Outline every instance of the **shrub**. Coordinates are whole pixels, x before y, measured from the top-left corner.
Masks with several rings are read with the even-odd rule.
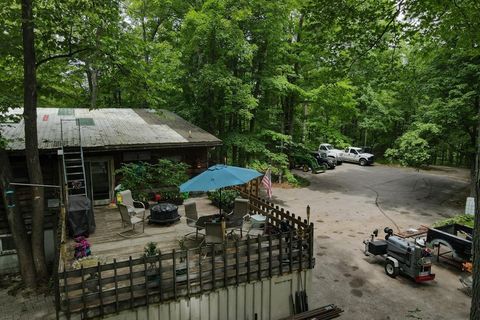
[[[228,212],[233,210],[235,198],[239,197],[240,193],[236,190],[222,190],[221,193],[218,189],[217,191],[209,192],[208,193],[208,198],[212,201],[213,205],[214,205],[220,208],[220,203],[221,205],[221,209]]]
[[[121,175],[120,182],[123,190],[131,190],[134,198],[144,201],[148,200],[149,196],[149,193],[153,192],[162,187],[169,187],[173,186],[177,187],[188,179],[187,171],[188,165],[184,163],[178,163],[168,160],[160,159],[156,164],[152,164],[144,162],[123,164],[124,165],[114,173]],[[162,199],[174,199],[183,197],[177,191],[169,189],[164,195],[162,194]]]
[[[149,257],[154,256],[158,253],[157,244],[158,243],[152,242],[148,242],[144,248],[144,253],[146,257]]]
[[[466,226],[473,228],[474,224],[474,215],[462,214],[456,216],[438,221],[432,226],[436,227],[440,227],[445,225],[454,224],[458,224]]]

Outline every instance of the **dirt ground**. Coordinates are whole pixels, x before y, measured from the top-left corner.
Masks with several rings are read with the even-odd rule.
[[[304,217],[307,203],[311,206],[311,220],[315,223],[316,251],[316,264],[314,272],[312,293],[309,298],[309,306],[316,307],[333,303],[346,310],[341,319],[469,319],[470,298],[460,291],[461,285],[458,279],[461,272],[442,263],[432,266],[437,279],[428,283],[416,284],[407,277],[399,276],[395,280],[385,275],[382,259],[363,255],[363,242],[375,228],[382,230],[379,234],[383,237],[383,228],[387,226],[404,230],[430,224],[444,217],[463,212],[469,185],[469,172],[463,169],[439,168],[418,172],[412,169],[390,167],[382,165],[363,167],[353,164],[345,164],[323,174],[314,175],[310,173],[295,172],[311,181],[310,187],[298,189],[273,189],[274,201]]]

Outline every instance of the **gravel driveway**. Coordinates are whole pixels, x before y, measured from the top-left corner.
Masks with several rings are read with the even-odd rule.
[[[299,189],[273,189],[273,201],[304,217],[307,203],[311,206],[312,220],[315,224],[316,249],[316,265],[313,278],[313,290],[308,302],[314,307],[334,303],[346,310],[341,319],[468,319],[470,298],[458,290],[461,286],[458,280],[460,272],[442,264],[432,267],[437,280],[419,285],[402,276],[392,279],[385,275],[381,258],[364,256],[362,240],[367,239],[374,228],[381,230],[386,226],[403,230],[431,224],[441,218],[463,212],[465,197],[469,191],[468,170],[441,168],[418,172],[412,169],[396,168],[380,165],[363,167],[353,164],[345,164],[325,173],[316,175],[299,171],[294,172],[310,180],[310,186]]]

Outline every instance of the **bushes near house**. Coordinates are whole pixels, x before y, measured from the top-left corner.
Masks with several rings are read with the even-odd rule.
[[[235,198],[239,197],[240,193],[236,190],[224,190],[220,191],[218,190],[216,191],[208,192],[208,197],[216,207],[220,207],[221,204],[221,209],[225,211],[231,211],[233,210],[234,202]]]
[[[161,159],[154,164],[143,162],[123,164],[115,173],[121,176],[120,183],[123,190],[131,190],[134,198],[143,201],[153,200],[152,196],[159,195],[159,200],[173,202],[183,201],[185,196],[178,191],[178,186],[189,178],[187,173],[188,165],[181,162],[174,162],[169,160]]]

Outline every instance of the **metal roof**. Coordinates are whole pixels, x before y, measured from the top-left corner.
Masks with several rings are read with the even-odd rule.
[[[124,149],[154,147],[209,146],[221,145],[221,140],[198,127],[190,123],[173,113],[165,110],[114,108],[108,108],[91,110],[84,108],[67,109],[59,108],[37,108],[37,126],[39,149],[44,150],[57,149],[61,147],[61,119],[69,119],[75,121],[63,121],[64,140],[67,146],[78,146],[78,128],[75,123],[81,123],[82,143],[84,148],[99,149]],[[0,134],[8,140],[7,150],[25,150],[24,119],[17,123],[6,123],[0,124]],[[16,108],[8,111],[12,114],[23,114],[23,108]]]

